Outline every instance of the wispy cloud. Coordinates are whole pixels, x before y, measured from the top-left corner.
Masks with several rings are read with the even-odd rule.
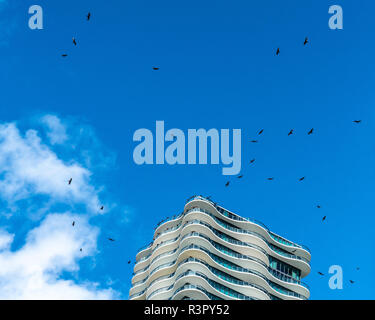
[[[90,225],[85,219],[69,214],[49,214],[40,226],[30,231],[26,239],[26,244],[19,250],[12,252],[8,249],[0,251],[0,299],[108,299],[113,298],[115,293],[111,289],[103,290],[97,290],[95,283],[76,283],[71,280],[58,279],[63,271],[75,271],[79,269],[78,260],[95,253],[98,230]],[[6,243],[11,241],[13,235],[0,236],[0,242]],[[71,224],[72,219],[77,220],[77,227],[72,229]],[[81,246],[85,251],[80,251]]]
[[[7,230],[1,230],[0,228],[0,251],[3,250],[9,249],[11,244],[13,241],[14,235],[11,234],[6,231]]]
[[[0,174],[2,178],[0,181],[0,189],[1,197],[9,203],[12,204],[23,199],[28,199],[32,196],[41,195],[47,196],[55,202],[59,202],[71,204],[80,203],[85,204],[92,212],[97,211],[100,204],[98,197],[97,190],[90,183],[91,172],[74,161],[67,163],[58,158],[56,154],[46,145],[42,143],[37,131],[30,129],[23,136],[14,123],[0,125]],[[70,187],[68,181],[71,177],[74,182]]]
[[[75,159],[62,160],[53,149],[54,144],[63,144],[71,138],[67,135],[62,121],[56,116],[44,116],[39,120],[46,125],[46,135],[50,143],[42,140],[43,134],[31,128],[22,133],[15,123],[0,124],[0,200],[14,213],[6,216],[0,214],[1,225],[0,232],[0,299],[112,299],[118,297],[118,293],[110,288],[104,289],[94,281],[69,279],[65,274],[76,273],[80,268],[80,261],[86,257],[94,258],[97,253],[97,239],[101,228],[90,224],[90,217],[96,214],[101,203],[99,199],[101,187],[94,184],[91,177],[94,173]],[[13,224],[13,215],[21,216],[26,221],[30,218],[27,214],[31,207],[39,210],[40,220],[21,240],[17,232],[17,226]],[[16,238],[23,246],[12,251],[13,244]],[[69,178],[73,178],[73,183],[68,185]],[[27,208],[21,204],[27,200]],[[75,227],[71,225],[75,220]],[[54,211],[56,207],[61,210]]]
[[[46,115],[42,117],[41,121],[47,128],[47,135],[52,145],[58,144],[62,144],[68,140],[68,138],[65,125],[63,125],[61,121],[57,116],[53,115]]]

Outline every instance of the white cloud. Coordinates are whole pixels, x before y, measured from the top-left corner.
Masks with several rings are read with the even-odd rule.
[[[29,198],[30,196],[41,195],[49,196],[55,202],[59,202],[71,204],[78,203],[84,204],[93,212],[97,212],[100,205],[96,189],[90,183],[91,172],[75,162],[65,163],[59,159],[55,153],[43,143],[35,130],[28,130],[23,137],[15,125],[11,124],[0,125],[0,177],[4,176],[0,181],[0,189],[1,197],[11,204],[20,200]],[[69,178],[73,178],[73,183],[68,185]]]
[[[42,117],[41,121],[47,128],[47,135],[52,145],[58,144],[62,144],[68,140],[68,138],[65,125],[63,125],[61,121],[57,116],[53,115],[44,115],[46,116]]]
[[[0,299],[109,299],[114,297],[115,293],[111,290],[98,290],[95,284],[91,283],[78,284],[71,280],[58,279],[62,272],[67,271],[73,272],[79,270],[78,260],[95,253],[98,229],[89,225],[88,221],[81,217],[68,214],[49,214],[39,227],[30,231],[26,239],[26,245],[14,252],[7,250],[0,251]],[[77,221],[74,228],[71,224],[73,220]],[[80,248],[85,248],[81,253]],[[0,232],[0,244],[2,238]],[[8,242],[12,240],[8,237]]]
[[[118,297],[118,293],[110,288],[104,290],[96,281],[78,280],[81,259],[89,257],[93,258],[97,253],[97,240],[100,229],[90,224],[90,217],[97,212],[101,204],[98,191],[102,187],[95,186],[91,180],[92,172],[75,160],[63,161],[47,144],[43,143],[38,132],[32,129],[27,130],[23,135],[14,123],[0,124],[0,201],[9,207],[14,213],[6,216],[0,214],[0,245],[0,299],[112,299]],[[35,221],[38,225],[27,232],[25,239],[16,233],[19,229],[17,224],[12,224],[16,212],[19,221],[20,217],[26,221],[30,217],[28,213],[31,207],[38,212],[41,222]],[[53,205],[68,207],[65,212],[52,212]],[[12,245],[15,239],[24,245],[12,251]],[[27,207],[20,205],[23,201],[27,201]],[[54,124],[62,124],[56,117]],[[72,185],[68,185],[69,178],[73,179]],[[75,220],[75,227],[71,225]]]
[[[0,251],[4,250],[9,249],[10,246],[13,241],[14,235],[10,234],[4,230],[1,230],[0,228]]]

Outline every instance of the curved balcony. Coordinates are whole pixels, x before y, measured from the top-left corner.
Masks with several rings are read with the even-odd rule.
[[[285,252],[279,249],[268,241],[266,238],[259,233],[252,231],[238,228],[230,226],[226,223],[225,222],[218,219],[218,218],[208,211],[197,207],[191,209],[186,212],[187,215],[191,212],[198,211],[200,212],[208,215],[215,220],[216,223],[222,226],[228,230],[238,233],[253,235],[260,238],[261,239],[274,251],[286,257],[299,260],[302,260],[308,264],[310,264],[309,260],[305,258]]]
[[[197,200],[200,200],[208,202],[212,205],[221,213],[225,216],[226,216],[234,220],[240,221],[243,222],[250,222],[257,225],[262,228],[265,229],[274,240],[281,244],[297,248],[303,249],[311,254],[311,251],[307,246],[298,244],[288,240],[278,235],[271,231],[270,230],[265,224],[255,219],[249,218],[244,218],[234,214],[219,206],[214,202],[213,201],[202,196],[196,196],[189,198],[186,203],[187,204],[190,202]]]
[[[178,262],[178,258],[174,261],[163,264],[159,266],[150,272],[149,276],[158,271],[174,265],[178,263],[178,267],[179,266],[186,262],[192,261],[200,263],[206,266],[213,274],[234,284],[256,288],[261,291],[262,291],[271,298],[268,292],[272,291],[272,289],[281,294],[302,299],[307,299],[307,297],[301,294],[296,293],[269,280],[268,278],[258,271],[246,269],[232,263],[213,254],[208,250],[203,247],[192,244],[185,247],[180,252],[179,256],[185,251],[194,249],[202,251],[213,260],[217,264],[231,271],[235,271],[243,273],[247,275],[252,275],[261,278],[264,282],[268,284],[269,288],[268,290],[261,286],[246,282],[235,278],[211,266],[205,262],[199,259],[193,258],[186,259],[179,263]],[[143,294],[144,290],[139,293],[132,295],[131,298],[139,296]],[[163,278],[170,278],[174,275],[172,275]],[[153,281],[155,284],[155,280],[161,280],[158,278]],[[151,284],[147,287],[150,288]]]
[[[223,221],[221,221],[211,213],[209,211],[196,207],[186,211],[184,215],[180,215],[180,218],[185,216],[192,212],[197,211],[210,216],[217,224],[230,231],[238,233],[252,235],[257,237],[263,240],[271,250],[282,256],[290,259],[299,260],[304,262],[308,265],[308,269],[310,269],[310,263],[308,259],[286,252],[272,244],[263,236],[259,233],[230,226]],[[161,232],[158,236],[158,238],[168,233],[176,230],[181,227],[181,222],[174,228],[168,228],[165,232]],[[258,246],[258,249],[267,255],[268,254],[262,247]],[[151,256],[152,252],[150,254],[142,258],[142,261],[147,260],[147,258]],[[161,245],[159,244],[152,250],[154,251]],[[211,229],[213,227],[207,226]],[[234,243],[228,239],[229,242]],[[141,263],[140,261],[135,264]],[[308,273],[307,271],[304,273]]]
[[[184,212],[160,222],[155,229],[153,241],[138,252],[135,265],[129,299],[194,299],[275,299],[308,299],[309,293],[308,286],[300,280],[309,273],[311,254],[305,246],[296,244],[273,233],[263,224],[256,220],[243,218],[222,208],[212,201],[201,196],[195,196],[187,201]]]
[[[251,248],[258,250],[267,256],[269,254],[261,247],[250,243],[246,243],[238,240],[233,239],[218,231],[210,225],[206,223],[199,220],[190,220],[183,225],[182,228],[183,229],[190,225],[195,224],[201,225],[211,230],[217,237],[230,244],[235,245],[243,246]],[[282,281],[291,283],[298,284],[308,289],[308,286],[302,282],[284,274],[266,265],[262,260],[252,257],[251,259],[261,264],[276,278]],[[146,270],[150,267],[152,263],[162,257],[170,255],[177,251],[178,247],[176,249],[166,252],[161,255],[155,257],[152,261],[147,267],[137,271],[134,275],[138,275]],[[155,249],[163,244],[174,242],[176,242],[180,236],[173,239],[169,240],[165,242],[161,242]],[[133,287],[145,281],[141,280],[134,283]],[[213,242],[208,236],[202,236],[212,243]],[[181,241],[188,236],[192,234],[187,234],[180,239]],[[245,258],[245,255],[241,255],[237,253],[237,257],[241,256]],[[149,276],[155,271],[153,271],[147,276]],[[162,265],[157,268],[163,267]]]
[[[225,255],[231,256],[237,259],[247,260],[255,262],[261,265],[273,276],[277,279],[284,282],[301,285],[302,286],[309,290],[308,285],[303,282],[292,277],[277,270],[272,268],[259,259],[238,253],[232,250],[227,248],[212,240],[208,237],[206,235],[195,232],[191,232],[182,237],[181,241],[189,237],[199,237],[207,241],[216,249],[221,252]],[[155,261],[159,258],[170,255],[178,251],[179,247],[175,249],[167,252],[154,258],[153,261]],[[144,283],[147,281],[148,277],[143,280],[137,282],[133,284],[132,288]],[[153,284],[151,283],[148,285],[150,286]],[[207,251],[207,249],[204,250]]]

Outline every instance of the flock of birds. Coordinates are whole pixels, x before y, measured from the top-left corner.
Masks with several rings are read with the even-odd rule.
[[[73,45],[76,46],[78,45],[77,40],[74,36],[72,40]],[[307,135],[312,135],[314,132],[314,128],[311,128],[307,133]],[[308,37],[306,37],[303,44],[305,47],[309,42],[309,41]],[[294,134],[294,129],[290,129],[289,133],[288,131],[288,136],[290,136]],[[91,17],[91,13],[89,12],[86,17],[87,21],[90,21]],[[280,55],[281,52],[279,47],[276,51],[276,56]],[[363,121],[361,120],[354,120],[353,123],[358,124],[359,124]],[[262,129],[258,132],[258,136],[262,135],[264,131],[264,129]],[[157,71],[161,69],[158,67],[152,67],[153,71]],[[305,176],[303,176],[297,181],[301,182],[305,180]],[[245,175],[241,174],[237,176],[238,179],[242,179]],[[228,188],[231,182],[227,181],[224,186]],[[106,238],[111,242],[115,242],[115,239],[108,237],[110,238]],[[64,58],[68,57],[68,53],[63,53],[62,56]],[[257,159],[251,159],[249,164],[253,164],[256,160]],[[253,143],[257,143],[260,141],[258,140],[252,140],[249,142]],[[267,178],[268,181],[272,181],[276,178],[272,177]],[[68,182],[69,185],[71,185],[73,180],[71,177]],[[327,216],[322,217],[322,222],[326,221]],[[325,274],[319,271],[318,273],[321,277]],[[104,206],[100,206],[100,210],[104,210]],[[351,284],[355,284],[353,280],[349,280]],[[75,225],[75,221],[73,221],[72,224],[73,228]],[[315,206],[319,209],[322,207],[319,205]],[[357,271],[361,268],[357,267],[356,269]],[[129,259],[128,264],[132,263]],[[83,248],[80,248],[81,253],[82,252]]]
[[[314,128],[311,128],[307,133],[307,135],[312,135],[314,132]],[[303,44],[305,47],[309,42],[309,41],[308,37],[306,37]],[[353,120],[354,125],[355,124],[359,124],[363,121],[361,120]],[[290,136],[294,134],[294,129],[290,129],[288,136]],[[249,141],[252,143],[258,143],[259,141],[258,139],[254,139]],[[276,56],[280,55],[281,52],[279,47],[276,51]],[[304,176],[298,179],[299,183],[300,182],[304,181],[306,177]],[[262,135],[264,131],[264,129],[262,129],[258,132],[258,136]],[[237,176],[238,179],[242,179],[245,175],[241,174]],[[267,179],[268,181],[272,181],[276,178],[272,177],[268,177]],[[225,184],[225,187],[229,187],[231,182],[227,181]],[[251,159],[249,164],[253,164],[256,160],[257,159]],[[323,216],[322,221],[323,223],[327,218],[327,216]],[[321,277],[325,275],[323,273],[319,271],[318,273]],[[316,208],[321,209],[321,205],[316,205]],[[356,283],[352,280],[348,281],[352,284]],[[356,269],[357,271],[361,268],[357,267]]]
[[[77,40],[74,36],[72,39],[72,42],[75,47],[76,46],[78,45]],[[90,21],[91,17],[91,12],[89,12],[86,16],[86,20],[89,21]],[[63,53],[61,56],[64,58],[68,57],[68,54],[67,53]],[[155,67],[151,68],[155,71],[157,71],[161,69],[158,67]]]
[[[313,134],[314,130],[314,128],[313,128],[309,130],[307,134],[309,135]],[[300,182],[304,181],[306,177],[304,176],[298,179],[299,183]],[[361,120],[354,120],[353,123],[358,124],[359,124],[363,121]],[[294,133],[294,129],[291,129],[288,134],[288,136],[292,135]],[[229,186],[231,182],[229,181],[228,180],[225,184],[225,187],[229,187]],[[242,179],[244,176],[245,175],[241,174],[237,176],[238,179]],[[258,135],[261,135],[264,131],[264,129],[261,129],[258,133]],[[272,181],[276,178],[272,177],[267,178],[268,181]],[[256,159],[252,159],[251,161],[250,159],[250,164],[252,164],[254,163]],[[325,276],[324,273],[323,273],[319,271],[318,274],[321,276]],[[327,216],[323,216],[322,221],[323,222],[326,220]],[[251,140],[252,143],[258,143],[258,140]],[[352,280],[350,280],[348,281],[352,284],[356,283]],[[321,205],[319,205],[315,206],[319,209],[321,209]],[[277,56],[280,52],[279,47],[277,50]],[[356,269],[357,271],[361,269],[358,266]]]
[[[70,186],[72,184],[73,180],[73,178],[70,178],[68,181],[68,185]],[[111,242],[115,242],[115,239],[110,237],[106,239]],[[76,223],[74,220],[72,223],[72,227],[75,227]],[[104,210],[104,206],[101,206],[100,209],[102,211]],[[80,252],[84,251],[82,250],[84,249],[80,248]],[[129,265],[131,262],[131,260],[129,260],[128,263]]]
[[[312,128],[308,131],[307,135],[312,135],[314,131],[314,128]],[[300,182],[304,181],[306,177],[304,176],[298,179],[299,183]],[[359,124],[363,121],[361,120],[354,120],[353,123],[358,124]],[[288,134],[288,136],[294,134],[294,129],[291,129]],[[244,176],[245,175],[241,174],[237,176],[238,179],[242,179]],[[267,179],[268,181],[272,181],[276,178],[272,177],[268,177]],[[225,183],[225,187],[229,187],[230,183],[232,182],[228,181]],[[264,129],[261,129],[258,133],[258,135],[261,135],[264,131]],[[255,158],[250,160],[250,164],[253,164],[256,160]],[[260,141],[258,140],[251,140],[252,143],[257,143]],[[325,215],[322,219],[323,223],[325,221],[327,217]],[[315,206],[319,209],[322,207],[319,205]],[[279,48],[278,51],[276,52],[279,52]]]
[[[77,40],[74,36],[72,39],[72,42],[75,47],[76,46],[78,45]],[[86,20],[89,21],[90,21],[91,17],[91,12],[89,12],[86,16]],[[106,239],[111,242],[115,242],[116,240],[113,238],[110,237]],[[68,185],[71,185],[73,181],[73,177],[68,180]],[[152,69],[155,71],[157,71],[161,68],[157,67],[153,67]],[[67,53],[63,53],[62,56],[64,58],[68,57],[68,55]],[[74,227],[76,223],[74,220],[72,223],[72,227]],[[101,206],[100,209],[102,211],[104,210],[104,206]],[[84,251],[82,250],[84,249],[80,248],[80,252]],[[131,264],[131,260],[130,261],[129,259],[128,264]]]

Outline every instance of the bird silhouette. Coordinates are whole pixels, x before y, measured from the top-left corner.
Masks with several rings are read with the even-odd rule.
[[[302,177],[298,180],[301,181],[305,180],[305,177]]]
[[[308,133],[308,135],[311,135],[313,133],[314,129],[312,128]]]
[[[323,276],[325,275],[321,272],[318,272],[319,275]]]
[[[112,238],[108,238],[109,241],[113,242],[116,241]]]
[[[68,182],[68,183],[70,186],[72,182],[72,178],[70,178]]]
[[[361,120],[354,120],[353,122],[357,124],[361,123],[363,121]]]
[[[104,206],[101,206],[100,210],[104,210]]]
[[[270,181],[274,180],[274,178],[272,177],[267,179]]]
[[[75,38],[73,36],[72,41],[75,46],[77,46],[77,42]]]
[[[225,187],[228,187],[230,183],[229,180],[225,185]]]
[[[157,71],[161,68],[157,67],[153,67],[154,72],[155,71]]]
[[[128,263],[129,265],[131,262],[131,260],[129,260]]]
[[[259,141],[257,140],[251,140],[251,143],[257,143]]]
[[[68,54],[62,54],[61,56],[64,58],[68,56]]]
[[[277,47],[276,55],[279,55],[280,53],[280,49],[278,48]]]
[[[80,248],[80,252],[82,252],[82,248]]]
[[[73,228],[75,225],[75,221],[73,221],[72,224]]]
[[[259,135],[261,135],[264,131],[265,130],[261,129],[258,134]]]
[[[355,282],[353,280],[349,280],[351,284],[354,284]]]
[[[250,160],[250,164],[254,163],[255,161],[255,159],[251,159],[253,160]]]
[[[239,175],[238,178],[239,179],[243,178],[243,175]]]
[[[317,208],[320,209],[322,207],[319,205],[317,205]]]
[[[291,129],[289,133],[288,132],[288,136],[292,135],[294,130],[295,129]]]
[[[89,12],[87,15],[87,21],[89,21],[91,17],[91,13]]]
[[[307,37],[306,37],[304,42],[304,46],[305,45],[309,42]]]
[[[326,220],[326,216],[325,215],[322,219],[322,221],[325,221]]]

